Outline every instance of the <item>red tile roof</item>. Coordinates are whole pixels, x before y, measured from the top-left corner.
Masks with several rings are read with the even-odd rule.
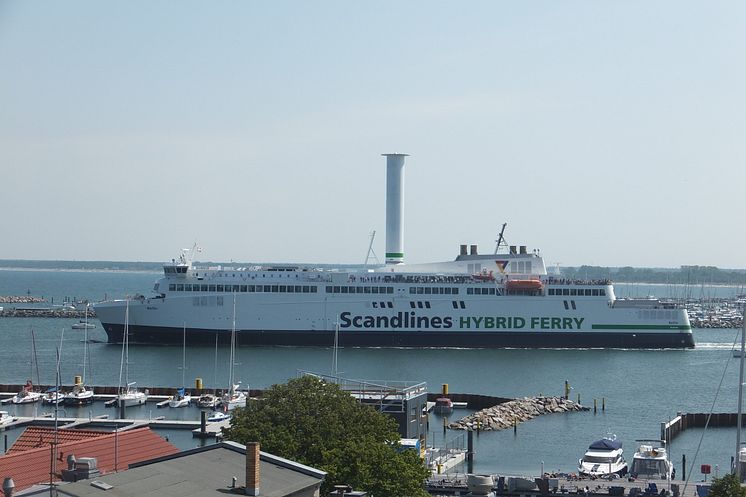
[[[117,470],[123,470],[133,463],[177,453],[180,450],[146,427],[114,433],[108,433],[92,438],[63,442],[58,445],[55,480],[59,480],[60,471],[67,468],[66,457],[72,453],[76,458],[87,457],[96,457],[99,471],[103,474]],[[33,485],[49,481],[51,452],[51,444],[45,446],[19,451],[0,456],[0,481],[12,476],[16,486],[16,491],[20,491]],[[46,430],[53,433],[54,429],[48,428]]]
[[[6,454],[11,454],[41,447],[49,447],[49,444],[55,440],[55,430],[45,427],[40,427],[30,426],[24,431],[8,450]],[[109,432],[90,430],[58,429],[57,439],[60,444],[71,442],[75,442],[107,435]]]

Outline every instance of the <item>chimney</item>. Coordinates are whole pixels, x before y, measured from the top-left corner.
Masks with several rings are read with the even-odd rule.
[[[256,496],[260,495],[260,444],[257,442],[248,442],[246,445],[246,472],[245,495]]]
[[[7,476],[4,480],[2,487],[3,492],[5,497],[12,497],[15,488],[15,484],[12,478]]]
[[[461,244],[460,247],[460,255],[467,255],[467,245],[465,244]]]
[[[403,170],[405,158],[409,154],[383,154],[386,158],[387,169],[386,192],[386,251],[385,256],[386,264],[402,264],[404,261],[403,238],[402,212],[403,208]]]
[[[472,244],[470,247],[470,251],[471,255],[477,255],[478,253],[477,246],[476,244]]]

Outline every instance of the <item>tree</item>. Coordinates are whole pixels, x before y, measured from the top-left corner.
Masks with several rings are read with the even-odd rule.
[[[722,477],[713,479],[708,496],[711,497],[746,497],[746,489],[741,486],[738,476],[730,473]]]
[[[268,388],[261,400],[253,401],[245,408],[235,409],[230,428],[224,430],[226,438],[241,443],[260,441],[262,450],[324,470],[328,473],[321,491],[327,493],[337,484],[349,484],[355,489],[367,491],[375,496],[389,496],[416,497],[428,495],[422,487],[428,473],[416,452],[409,450],[401,450],[398,444],[399,437],[394,420],[359,402],[336,384],[328,383],[312,376],[305,376]]]

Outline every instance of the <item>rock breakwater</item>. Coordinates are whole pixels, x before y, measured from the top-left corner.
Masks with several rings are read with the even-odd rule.
[[[570,400],[560,397],[526,397],[517,399],[478,411],[455,422],[449,424],[448,428],[468,431],[483,430],[488,431],[505,429],[541,415],[574,411],[586,411],[590,409]]]
[[[24,304],[35,303],[41,303],[45,301],[42,297],[26,296],[0,296],[0,303]]]

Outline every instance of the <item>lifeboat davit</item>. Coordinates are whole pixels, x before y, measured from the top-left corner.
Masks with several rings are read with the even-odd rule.
[[[508,290],[540,290],[543,288],[543,284],[541,280],[535,279],[518,279],[514,280],[509,280],[505,283]]]

